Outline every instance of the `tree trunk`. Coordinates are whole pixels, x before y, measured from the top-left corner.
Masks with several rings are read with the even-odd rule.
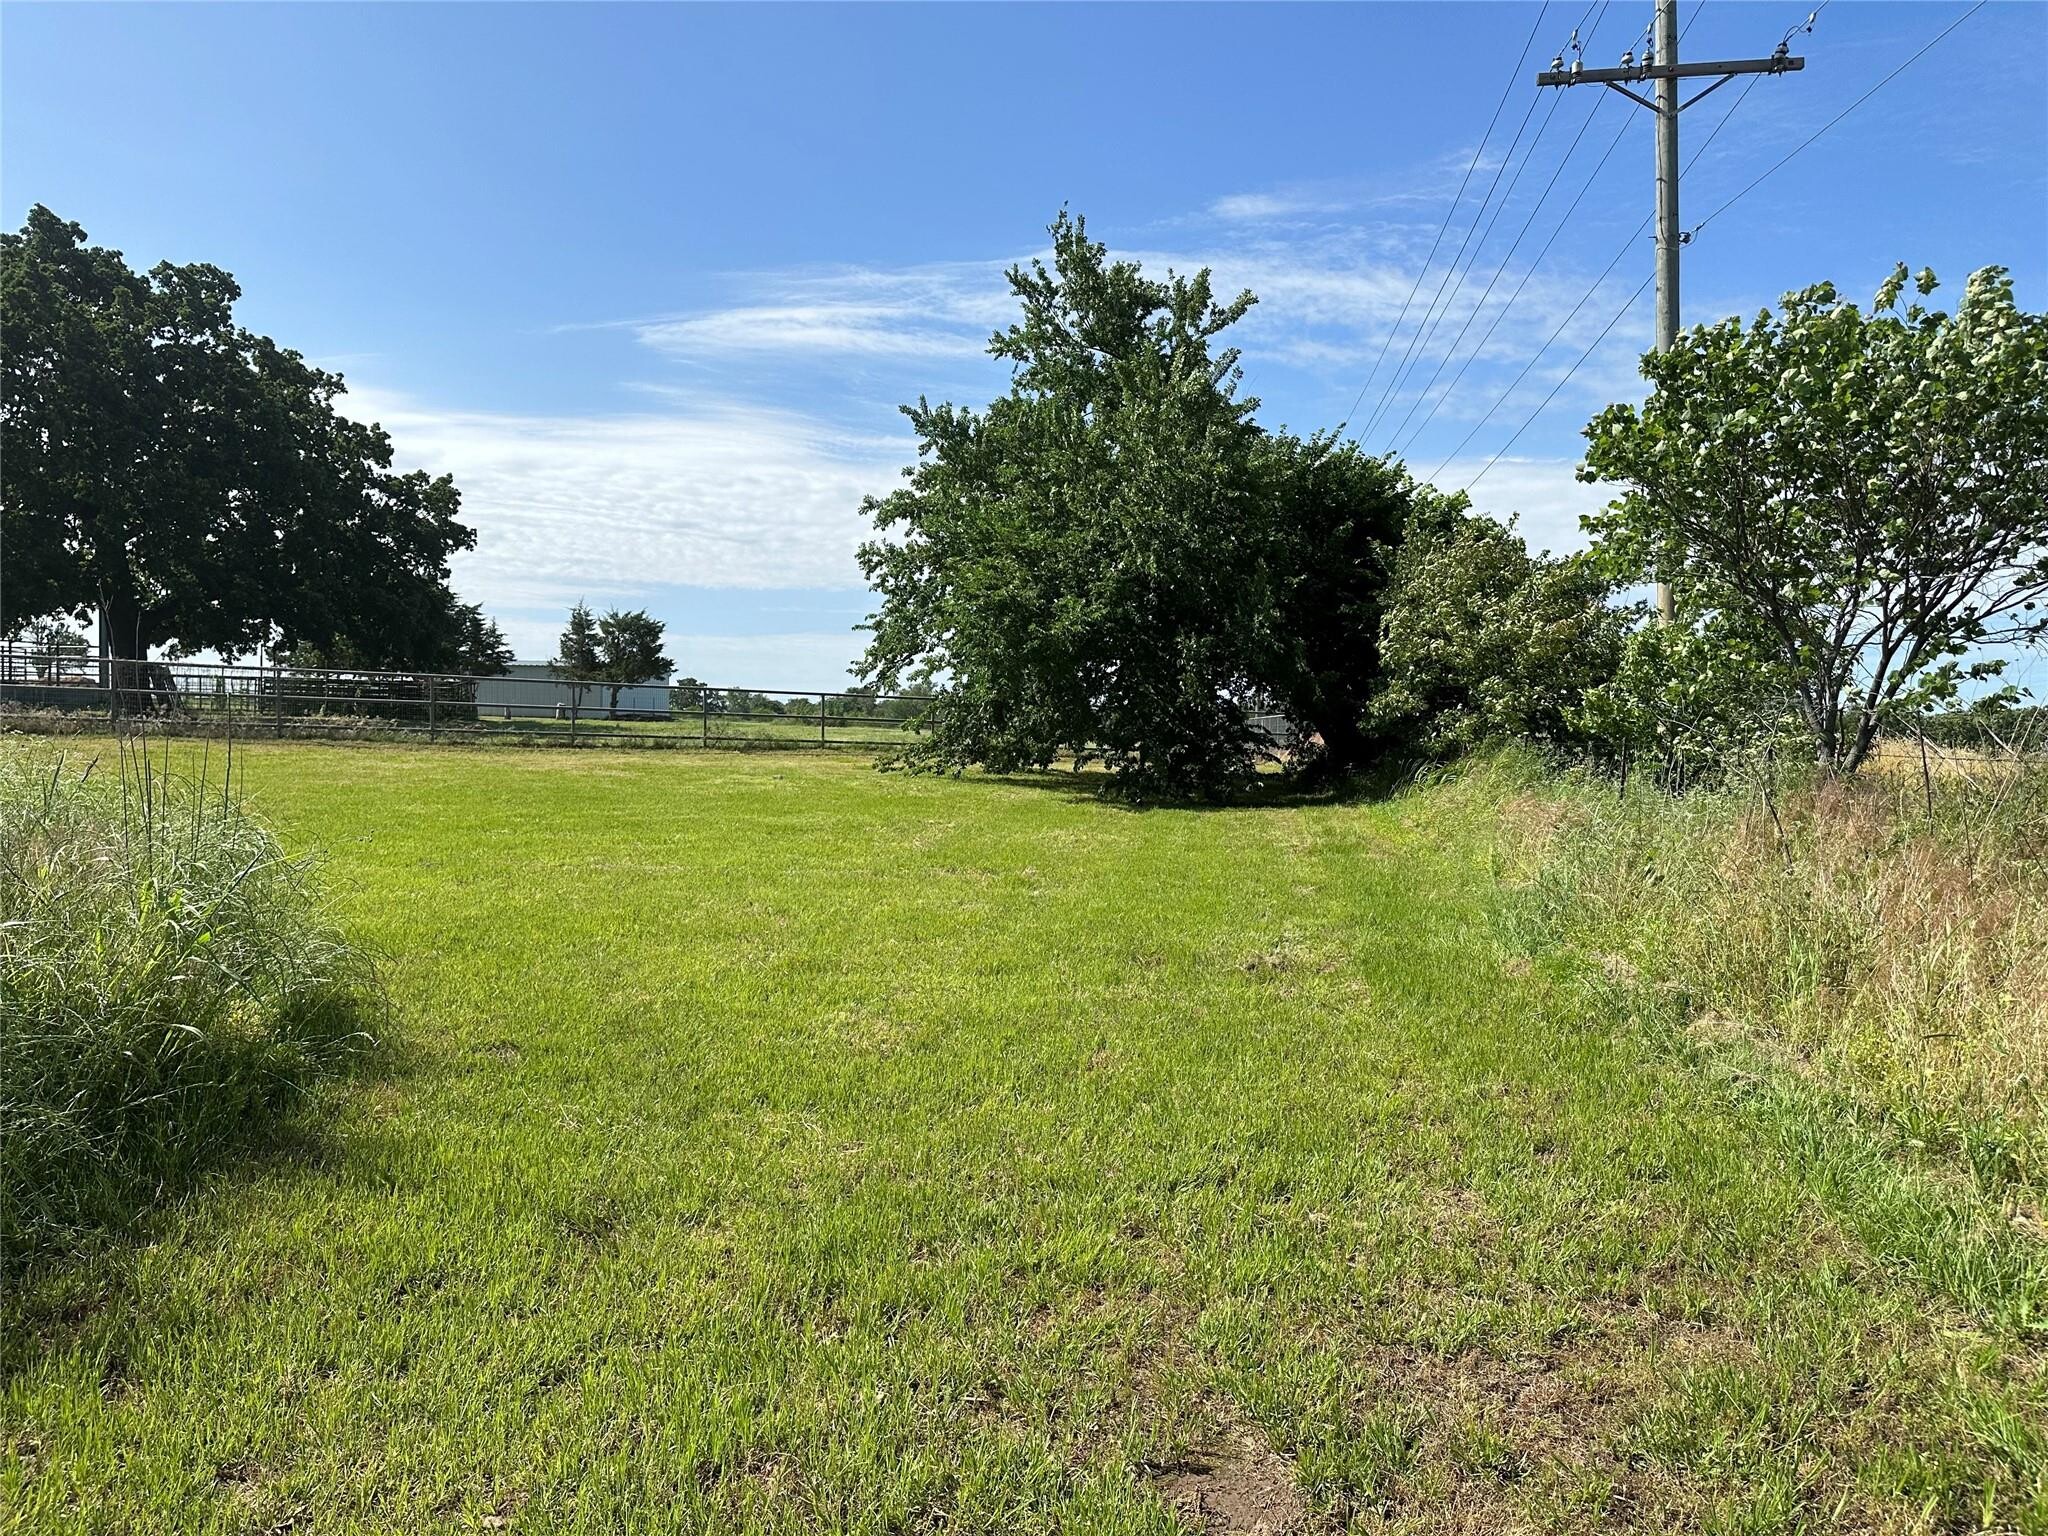
[[[99,613],[104,681],[109,690],[109,711],[116,716],[173,711],[177,704],[175,681],[166,666],[148,661],[149,650],[161,637],[153,634],[148,613],[132,592],[101,586]]]
[[[1867,758],[1874,745],[1879,723],[1876,713],[1872,710],[1865,710],[1859,720],[1856,732],[1842,765],[1842,776],[1849,777],[1856,773]]]
[[[1319,706],[1299,710],[1322,744],[1306,762],[1304,777],[1311,782],[1334,782],[1369,766],[1376,757],[1376,744],[1361,726],[1361,711],[1317,701]]]

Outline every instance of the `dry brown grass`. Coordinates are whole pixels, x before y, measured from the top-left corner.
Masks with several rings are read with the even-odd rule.
[[[1998,1182],[2038,1187],[2048,1075],[2048,771],[2013,760],[1961,763],[1953,755],[1923,777],[1916,750],[1851,783],[1787,788],[1763,783],[1675,800],[1658,793],[1546,789],[1511,800],[1503,819],[1511,872],[1528,885],[1543,923],[1619,978],[1660,986],[1718,1029],[1745,1028],[1797,1064],[1897,1113],[1913,1134],[1960,1143],[1956,1128],[1998,1124]]]

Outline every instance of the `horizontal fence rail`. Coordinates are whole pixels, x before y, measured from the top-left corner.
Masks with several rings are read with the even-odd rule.
[[[918,694],[741,688],[685,680],[616,685],[557,676],[531,668],[495,675],[179,661],[115,661],[88,655],[42,652],[11,644],[0,646],[0,727],[53,732],[85,730],[126,721],[181,734],[509,742],[531,745],[796,748],[891,747],[909,740],[931,698]]]

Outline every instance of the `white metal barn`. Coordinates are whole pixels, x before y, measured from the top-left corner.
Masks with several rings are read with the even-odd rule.
[[[542,663],[514,663],[503,676],[479,679],[475,688],[478,718],[667,718],[671,712],[668,681],[657,679],[620,687],[614,715],[611,684],[566,680]]]

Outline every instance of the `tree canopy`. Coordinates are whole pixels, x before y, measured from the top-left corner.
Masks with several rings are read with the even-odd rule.
[[[1996,675],[1998,660],[1968,658],[1983,643],[2040,637],[2048,625],[2048,317],[2019,311],[2003,268],[1974,273],[1954,314],[1898,302],[1908,278],[1902,263],[1865,313],[1825,283],[1785,296],[1779,313],[1697,327],[1642,363],[1653,392],[1642,407],[1618,403],[1592,420],[1583,479],[1621,484],[1621,496],[1587,523],[1617,580],[1641,580],[1656,568],[1676,571],[1681,623],[1748,668],[1750,693],[1788,697],[1816,761],[1828,771],[1853,771],[1869,753],[1887,712],[1954,697],[1962,681]],[[1914,282],[1922,298],[1938,285],[1925,269]]]
[[[388,434],[337,411],[344,381],[233,320],[240,289],[228,272],[211,265],[162,263],[138,275],[117,251],[87,245],[85,230],[37,205],[20,232],[0,235],[0,428],[6,434],[7,472],[0,528],[8,553],[2,624],[99,611],[103,641],[117,657],[142,657],[159,645],[184,653],[209,648],[231,658],[268,643],[348,649],[366,665],[413,665],[458,645],[463,622],[448,585],[450,554],[474,545],[474,532],[457,520],[460,497],[450,477],[394,472]]]
[[[515,656],[499,624],[484,613],[480,604],[458,602],[453,606],[450,623],[431,642],[431,648],[420,650],[407,659],[407,666],[468,676],[493,676],[505,674]],[[292,665],[303,668],[374,669],[380,664],[367,658],[348,640],[328,646],[301,643],[280,648],[278,654]]]
[[[1588,747],[1595,728],[1586,711],[1586,699],[1614,676],[1634,613],[1611,605],[1612,583],[1591,560],[1532,554],[1512,526],[1452,507],[1427,523],[1411,527],[1402,546],[1381,632],[1382,684],[1369,701],[1370,722],[1382,736],[1443,757],[1509,739],[1568,749]]]
[[[1023,318],[991,340],[990,353],[1012,364],[1011,390],[981,411],[923,401],[905,408],[921,443],[908,487],[864,506],[881,536],[861,548],[862,567],[881,600],[860,676],[884,688],[939,676],[946,682],[914,757],[928,766],[1042,767],[1059,758],[1099,759],[1131,787],[1220,792],[1255,767],[1257,742],[1242,704],[1255,684],[1248,665],[1271,610],[1250,475],[1258,434],[1248,419],[1255,402],[1237,398],[1237,354],[1211,342],[1253,304],[1249,293],[1218,303],[1206,272],[1155,282],[1087,237],[1084,221],[1062,214],[1052,227],[1052,260],[1008,273]]]
[[[1336,777],[1365,766],[1386,750],[1384,721],[1375,717],[1374,702],[1386,688],[1384,636],[1404,547],[1416,534],[1441,527],[1461,516],[1465,497],[1417,484],[1398,461],[1366,455],[1355,443],[1277,433],[1262,444],[1256,492],[1265,513],[1263,558],[1270,564],[1274,601],[1267,652],[1257,662],[1257,673],[1302,742],[1296,764],[1317,777]]]
[[[554,669],[569,678],[610,684],[610,707],[616,711],[623,686],[667,680],[675,665],[663,651],[665,624],[641,610],[611,610],[595,617],[587,604],[579,601],[572,609],[558,646]]]
[[[1239,395],[1238,353],[1218,340],[1255,302],[1249,291],[1219,302],[1206,271],[1157,281],[1088,238],[1083,220],[1062,214],[1051,227],[1052,257],[1008,274],[1022,318],[990,341],[991,354],[1012,364],[1011,388],[982,411],[922,400],[905,408],[921,442],[908,487],[864,505],[879,535],[861,549],[862,566],[881,601],[860,676],[883,689],[940,682],[906,761],[929,768],[1035,768],[1068,758],[1105,763],[1118,783],[1135,793],[1216,796],[1247,784],[1273,746],[1251,723],[1251,707],[1267,698],[1316,744],[1315,760],[1339,772],[1360,765],[1372,749],[1360,725],[1377,675],[1381,600],[1404,527],[1418,508],[1449,504],[1394,465],[1332,440],[1263,432],[1250,418],[1257,402]]]

